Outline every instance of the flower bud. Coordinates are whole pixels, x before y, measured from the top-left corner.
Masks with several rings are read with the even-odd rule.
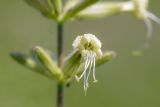
[[[26,55],[21,53],[16,52],[12,52],[14,53],[11,53],[11,57],[16,61],[22,65],[36,72],[37,73],[38,73],[49,78],[52,78],[52,74],[51,74],[45,69],[31,56]]]
[[[50,55],[44,50],[42,49],[44,48],[39,47],[35,47],[33,50],[34,54],[39,62],[43,65],[43,67],[47,69],[48,71],[52,73],[53,77],[53,79],[57,80],[59,82],[63,82],[64,80],[64,76],[61,70],[60,69],[52,59]]]

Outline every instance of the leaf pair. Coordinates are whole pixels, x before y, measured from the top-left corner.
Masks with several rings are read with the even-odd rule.
[[[30,69],[38,73],[48,77],[49,78],[57,81],[58,82],[63,82],[63,74],[62,72],[58,67],[56,63],[53,59],[51,55],[46,52],[48,51],[46,51],[40,47],[35,47],[32,51],[32,52],[31,56],[28,56],[17,52],[11,53],[12,58],[14,58],[17,62]]]
[[[67,0],[66,4],[65,2],[65,5],[62,0],[25,0],[28,4],[40,11],[43,15],[49,18],[53,19],[59,23],[61,23],[71,19],[78,13],[82,10],[93,4],[99,0]],[[63,3],[64,5],[63,7]]]

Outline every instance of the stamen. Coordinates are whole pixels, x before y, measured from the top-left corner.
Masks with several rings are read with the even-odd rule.
[[[149,18],[156,22],[156,23],[160,24],[160,18],[153,14],[154,13],[148,12],[147,13]]]
[[[86,72],[84,72],[84,88],[85,94],[87,92],[86,79]]]
[[[93,63],[93,56],[94,52],[90,52],[90,61],[91,59],[89,71],[86,79],[86,83],[87,89],[89,87],[88,83],[88,79],[90,74]]]
[[[144,44],[144,49],[148,48],[149,46],[149,41],[152,36],[153,29],[152,26],[151,20],[148,18],[147,17],[144,21],[145,24],[147,29],[147,36],[146,40]]]
[[[152,13],[148,11],[146,11],[146,16],[147,16],[145,20],[144,18],[144,22],[146,26],[147,30],[147,36],[146,40],[144,44],[144,47],[142,49],[150,48],[149,47],[149,42],[153,32],[153,29],[151,21],[152,20],[157,23],[160,24],[160,18],[155,15]]]
[[[151,21],[147,16],[144,20],[144,22],[146,26],[145,26],[147,30],[146,39],[145,37],[144,45],[143,43],[141,47],[140,45],[140,49],[133,51],[133,55],[136,56],[138,56],[142,54],[144,50],[147,50],[145,49],[149,48],[149,43],[152,36],[152,34],[153,30]]]
[[[85,68],[83,72],[80,76],[81,77],[76,76],[76,80],[78,81],[82,78],[88,67],[90,62],[89,56],[88,55],[85,63]]]
[[[93,80],[94,83],[98,81],[95,76],[95,65],[96,59],[96,55],[94,53],[93,58],[93,78],[94,82]]]

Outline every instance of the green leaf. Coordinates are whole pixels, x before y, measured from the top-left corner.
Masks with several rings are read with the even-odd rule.
[[[53,6],[51,2],[49,1],[51,0],[25,0],[25,2],[29,4],[31,6],[40,11],[42,14],[43,15],[46,17],[53,19],[55,19],[56,21],[57,17],[55,14],[55,11]]]
[[[37,73],[41,74],[50,78],[53,76],[48,72],[46,71],[48,70],[46,70],[41,66],[38,64],[34,58],[21,53],[15,52],[14,52],[10,54],[12,58],[20,64],[36,72]]]
[[[63,82],[64,78],[64,76],[62,72],[55,62],[53,60],[51,56],[42,48],[37,46],[38,47],[36,47],[33,49],[33,53],[37,59],[43,66],[45,68],[50,72],[53,74],[53,78],[59,82]]]
[[[99,0],[77,0],[74,2],[76,3],[72,5],[70,4],[72,1],[68,3],[67,2],[65,7],[69,8],[67,9],[69,10],[64,10],[64,16],[62,20],[65,21],[73,17],[77,14],[84,9],[97,2]],[[69,7],[70,6],[72,7]]]
[[[55,11],[55,14],[59,15],[62,11],[62,0],[51,0],[52,3]]]
[[[77,3],[79,3],[83,0],[66,0],[66,1],[65,5],[63,9],[64,13],[65,13],[70,10],[77,5],[79,4]]]

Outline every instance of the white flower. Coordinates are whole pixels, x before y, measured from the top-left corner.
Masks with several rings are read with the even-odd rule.
[[[132,0],[134,5],[134,9],[137,16],[139,18],[145,21],[143,22],[146,24],[147,32],[147,38],[149,39],[151,36],[153,31],[152,26],[151,20],[156,22],[156,23],[160,24],[160,18],[159,18],[151,12],[149,11],[148,10],[149,0]]]
[[[93,74],[93,78],[95,83],[97,81],[95,75],[95,68],[96,58],[101,58],[102,56],[101,45],[102,45],[100,41],[95,35],[91,34],[85,34],[81,36],[78,36],[74,41],[72,45],[74,49],[80,52],[82,56],[84,61],[85,61],[85,65],[83,73],[78,77],[77,75],[76,78],[79,81],[83,76],[84,78],[84,90],[87,91],[88,86],[89,88],[88,79],[92,70]]]

